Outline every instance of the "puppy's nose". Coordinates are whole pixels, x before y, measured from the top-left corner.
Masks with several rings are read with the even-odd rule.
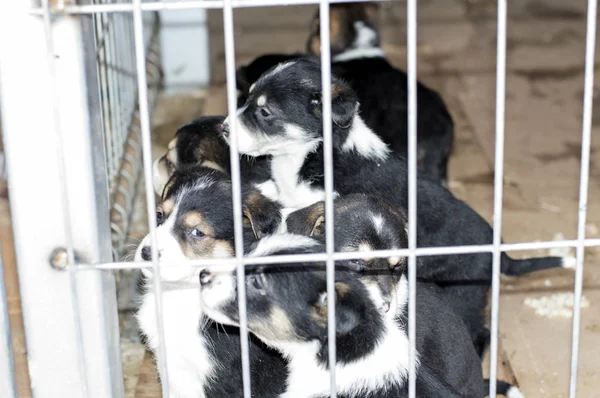
[[[201,271],[199,275],[199,280],[201,285],[205,285],[209,284],[212,280],[213,279],[212,274],[207,270],[205,269]]]
[[[150,246],[146,246],[142,248],[141,255],[142,259],[146,261],[151,261],[151,250]]]
[[[221,127],[221,133],[224,137],[228,137],[230,133],[229,125],[226,121],[222,123],[220,127]]]

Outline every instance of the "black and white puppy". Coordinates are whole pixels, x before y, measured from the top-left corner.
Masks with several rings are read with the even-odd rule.
[[[194,397],[243,397],[242,388],[239,332],[234,328],[230,330],[209,320],[203,315],[198,294],[198,279],[200,269],[182,265],[181,261],[205,258],[230,257],[234,255],[231,183],[225,174],[208,168],[199,167],[175,172],[166,187],[163,201],[157,207],[157,235],[158,251],[161,262],[160,276],[163,288],[162,303],[167,362],[171,397],[183,398]],[[254,338],[250,342],[251,371],[253,396],[274,398],[284,391],[283,386],[287,373],[282,356]],[[273,232],[274,227],[264,215],[277,213],[278,206],[250,187],[245,187],[243,191],[244,239],[248,246],[259,237]],[[158,338],[155,301],[153,286],[155,277],[151,270],[144,270],[145,280],[144,291],[136,317],[149,349],[157,356]],[[140,244],[136,252],[135,261],[151,260],[150,237],[146,236]]]
[[[335,198],[334,227],[335,250],[339,252],[367,252],[379,250],[390,250],[408,247],[407,218],[404,212],[378,197],[364,194],[353,194]],[[449,267],[448,271],[461,274],[464,280],[451,283],[440,283],[447,300],[466,325],[478,354],[483,355],[489,343],[489,331],[486,325],[485,309],[488,303],[488,294],[491,283],[491,269],[488,270],[487,278],[480,280],[476,270],[458,261],[459,257],[453,256],[448,259]],[[310,206],[296,211],[287,216],[285,230],[289,233],[309,236],[323,242],[325,238],[325,215],[324,202],[318,202]],[[360,260],[367,269],[372,262],[383,261],[395,266],[399,263],[404,266],[407,259],[394,257],[389,259],[367,258]],[[429,256],[417,257],[417,277],[427,273],[427,268],[432,267]],[[384,299],[390,300],[384,293]]]
[[[279,201],[286,208],[302,208],[324,199],[323,142],[320,64],[308,59],[299,59],[282,64],[270,70],[257,81],[245,105],[234,116],[238,123],[238,147],[240,152],[253,156],[271,155],[271,176],[277,188]],[[368,193],[381,197],[397,208],[406,209],[408,205],[407,163],[405,158],[393,155],[385,143],[365,124],[359,113],[359,104],[354,90],[334,75],[331,82],[332,105],[334,188],[336,194]],[[455,246],[488,244],[492,242],[492,229],[480,215],[427,175],[423,174],[418,177],[417,187],[418,247]],[[437,281],[488,280],[492,262],[490,253],[472,253],[453,256],[430,256],[427,267],[423,267],[422,276]],[[501,272],[506,275],[519,275],[542,269],[572,265],[572,259],[550,257],[516,260],[503,253],[501,260]],[[223,124],[223,136],[228,139],[228,119]]]
[[[379,42],[378,21],[378,5],[374,3],[331,4],[330,9],[330,27],[332,66],[332,72],[349,84],[356,93],[361,104],[361,114],[368,127],[375,131],[392,150],[404,156],[407,156],[408,79],[406,73],[392,66],[386,59]],[[448,177],[447,165],[452,148],[454,133],[454,123],[445,103],[438,93],[417,81],[417,118],[418,164],[422,171],[446,184]],[[315,56],[320,56],[320,21],[318,10],[312,22],[312,28],[307,44],[307,51]]]
[[[407,122],[408,112],[407,79],[406,73],[393,67],[386,59],[380,46],[377,19],[378,5],[374,3],[351,4],[331,4],[330,9],[330,31],[332,58],[332,72],[347,82],[355,92],[361,105],[361,115],[367,126],[371,129],[395,152],[407,156]],[[417,87],[418,114],[417,119],[418,149],[418,164],[421,171],[446,184],[448,176],[447,164],[452,147],[454,132],[454,122],[443,100],[437,92],[418,82]],[[299,54],[269,54],[257,58],[249,65],[238,70],[238,107],[242,107],[248,96],[250,88],[264,72],[281,63],[307,56]],[[313,19],[307,50],[310,55],[320,56],[320,30],[319,13]]]
[[[306,263],[262,265],[248,268],[246,277],[247,317],[249,330],[267,344],[282,353],[289,362],[286,392],[280,397],[328,397],[330,392],[327,337],[327,294],[324,264]],[[336,305],[335,317],[337,360],[335,365],[338,396],[350,398],[408,397],[407,384],[408,365],[407,306],[408,289],[405,277],[401,272],[394,296],[393,310],[385,313],[377,310],[377,289],[367,288],[362,280],[363,272],[357,273],[353,264],[336,263],[335,299]],[[484,397],[484,385],[480,364],[463,322],[429,289],[417,288],[417,348],[418,354],[417,395],[431,397]],[[229,270],[207,268],[200,273],[202,307],[208,316],[221,323],[235,325],[239,323],[236,272]],[[322,252],[323,246],[310,238],[284,234],[263,238],[250,255],[257,256]]]
[[[153,181],[156,193],[162,195],[164,187],[171,176],[176,170],[196,166],[206,166],[230,174],[230,152],[228,144],[221,137],[221,125],[226,117],[222,116],[205,116],[192,121],[179,128],[174,137],[169,143],[167,153],[155,160],[153,167],[154,175]],[[241,179],[243,183],[252,184],[262,184],[270,178],[270,172],[268,160],[266,156],[255,158],[240,156]]]

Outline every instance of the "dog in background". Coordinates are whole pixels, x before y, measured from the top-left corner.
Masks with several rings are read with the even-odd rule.
[[[395,68],[388,62],[380,46],[378,23],[379,5],[375,3],[330,4],[330,28],[332,72],[347,82],[357,95],[361,106],[361,115],[368,127],[375,131],[392,150],[407,157],[408,139],[407,121],[408,115],[408,78],[405,72]],[[438,93],[417,81],[417,126],[418,164],[424,172],[446,184],[448,179],[448,161],[452,148],[454,136],[454,122],[442,98]],[[315,56],[320,56],[320,21],[318,10],[311,23],[311,31],[307,44],[307,52]]]
[[[361,108],[361,116],[368,127],[374,131],[395,152],[403,156],[407,155],[408,140],[407,129],[408,108],[407,77],[406,73],[393,67],[386,59],[383,51],[380,47],[377,16],[379,7],[376,3],[330,4],[330,28],[332,67],[332,72],[347,82],[357,95]],[[417,81],[417,110],[418,165],[421,171],[446,184],[448,177],[447,163],[452,149],[454,133],[454,122],[440,94]],[[242,108],[252,86],[262,74],[278,64],[308,56],[299,54],[267,54],[257,58],[251,63],[239,69],[236,80],[240,94],[238,98],[238,107]],[[316,58],[320,56],[320,21],[318,11],[312,22],[307,47],[308,55]]]

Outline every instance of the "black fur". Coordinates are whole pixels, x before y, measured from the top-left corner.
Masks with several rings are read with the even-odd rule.
[[[212,361],[217,364],[212,378],[207,381],[204,390],[206,397],[215,398],[235,398],[243,396],[243,387],[240,334],[240,328],[212,323],[201,331],[207,341],[205,345],[211,356]],[[279,353],[267,346],[253,335],[249,334],[249,353],[250,363],[251,393],[253,397],[262,398],[276,398],[285,391],[285,381],[287,377],[286,362]]]
[[[250,63],[239,68],[236,72],[236,85],[238,92],[238,100],[237,104],[238,108],[242,107],[246,101],[249,93],[250,88],[264,72],[279,64],[306,55],[299,53],[294,54],[266,54],[257,58]]]
[[[226,118],[222,116],[210,116],[199,118],[181,127],[176,133],[176,156],[178,164],[173,166],[178,169],[201,164],[205,161],[209,161],[219,166],[227,173],[231,175],[229,145],[222,139],[220,126]],[[269,179],[270,175],[268,156],[253,158],[241,156],[240,161],[241,178],[243,183],[261,183]]]
[[[324,188],[321,114],[311,99],[319,96],[321,91],[320,65],[306,58],[295,62],[278,73],[259,79],[249,98],[247,112],[240,115],[240,121],[248,126],[249,133],[271,137],[276,136],[279,142],[285,142],[285,126],[289,124],[300,126],[305,134],[304,141],[314,143],[317,149],[307,155],[298,173],[298,180],[309,184],[315,188]],[[417,183],[417,238],[419,247],[458,246],[488,244],[492,243],[492,229],[484,219],[466,204],[425,174],[420,174]],[[333,158],[335,191],[342,195],[357,193],[367,193],[375,195],[387,201],[397,208],[406,209],[408,205],[407,160],[400,156],[389,155],[383,160],[366,158],[355,151],[343,151],[342,146],[348,138],[349,130],[333,123],[334,154]],[[440,283],[446,282],[489,285],[492,271],[491,253],[473,253],[458,255],[428,256],[427,265],[421,268],[421,277]],[[517,275],[546,268],[561,267],[562,261],[558,256],[524,260],[514,260],[504,253],[501,257],[501,272],[507,275]],[[357,105],[356,96],[351,88],[333,75],[332,84],[336,92],[332,107],[334,116],[338,110]],[[283,109],[283,116],[276,112],[267,121],[257,117],[252,103],[256,97],[266,93],[274,109]],[[469,294],[468,299],[480,303],[485,301],[484,295],[479,296]],[[481,288],[475,287],[473,292],[484,292]],[[463,296],[464,289],[456,295]],[[486,346],[482,343],[480,354]]]
[[[328,366],[327,353],[326,300],[322,296],[327,292],[324,264],[305,263],[253,266],[248,269],[246,286],[248,321],[249,328],[261,338],[263,330],[268,330],[270,344],[276,345],[279,337],[284,342],[290,338],[286,330],[280,331],[268,322],[274,310],[278,309],[284,313],[293,329],[293,340],[300,342],[319,341],[320,345],[316,360],[323,366]],[[419,285],[417,289],[417,350],[425,370],[423,376],[417,373],[418,387],[432,397],[484,397],[483,380],[480,363],[464,325],[451,308],[446,306],[433,287],[423,287]],[[384,336],[383,316],[376,308],[361,280],[363,273],[356,273],[351,265],[340,262],[336,264],[336,330],[337,363],[345,364],[359,360],[369,354]],[[387,389],[367,392],[364,397],[380,398],[403,397],[408,396],[407,384],[400,385],[389,384]],[[237,323],[237,296],[218,310]],[[316,245],[311,248],[296,249],[290,248],[268,254],[273,255],[323,251],[323,245]],[[397,321],[398,327],[405,330],[407,323],[407,305],[400,306]]]
[[[203,217],[210,225],[214,232],[212,238],[229,242],[233,248],[234,237],[232,189],[231,181],[226,174],[210,168],[193,166],[176,171],[167,183],[163,197],[163,202],[181,196],[178,201],[178,213],[183,214],[193,211],[201,213]],[[277,216],[280,209],[279,205],[263,196],[257,189],[245,183],[242,187],[242,202],[244,223],[243,230],[244,247],[248,248],[260,237],[274,233],[280,222]],[[185,229],[177,220],[176,227],[181,235],[181,239],[187,239]],[[214,181],[209,186],[198,189],[196,184],[205,180]],[[158,212],[157,217],[157,224],[161,225],[163,216]],[[187,190],[185,194],[181,195],[184,190]]]
[[[383,57],[374,57],[332,63],[332,72],[347,82],[357,95],[362,117],[370,128],[397,153],[403,156],[407,156],[408,140],[407,119],[408,113],[407,74],[395,68]],[[417,105],[418,165],[422,171],[445,183],[448,177],[447,163],[452,147],[454,132],[454,123],[444,102],[438,93],[418,81],[417,88]],[[270,54],[259,57],[246,67],[240,67],[238,81],[246,79],[242,87],[250,87],[263,73],[282,62],[300,58],[299,54],[288,55],[282,54]],[[248,96],[248,91],[242,91],[238,100],[238,107],[243,106]],[[248,73],[245,68],[253,72]]]

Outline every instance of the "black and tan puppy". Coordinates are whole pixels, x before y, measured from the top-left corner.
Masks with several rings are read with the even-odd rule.
[[[334,298],[328,297],[323,263],[300,263],[259,265],[247,268],[246,278],[247,316],[249,330],[268,345],[282,353],[288,361],[288,376],[285,384],[286,390],[280,397],[291,398],[303,397],[324,398],[330,396],[330,376],[328,366],[328,340],[327,301]],[[355,265],[343,262],[336,262],[335,285],[336,371],[336,388],[338,396],[346,398],[390,398],[407,397],[408,356],[407,311],[408,292],[406,278],[399,266],[394,289],[392,310],[385,312],[377,311],[378,291],[364,284],[364,274],[371,270],[357,271]],[[419,360],[417,375],[417,397],[483,397],[485,393],[480,363],[464,325],[454,312],[431,289],[417,288],[417,337],[416,344]],[[235,326],[239,324],[237,282],[234,270],[211,267],[200,273],[202,309],[207,315],[218,322]],[[263,238],[249,255],[258,256],[323,252],[323,246],[309,238],[286,234]]]
[[[168,369],[170,390],[173,397],[205,397],[226,398],[243,397],[239,330],[211,322],[202,312],[197,289],[200,269],[183,265],[186,260],[231,257],[235,254],[234,245],[231,183],[224,173],[204,167],[196,167],[175,172],[166,186],[162,200],[156,208],[158,253],[161,261],[160,278],[163,284],[162,309],[166,350],[166,361]],[[286,364],[280,354],[268,348],[255,338],[251,338],[250,345],[252,392],[255,397],[276,398],[285,390],[283,385],[287,376]],[[274,231],[273,216],[278,214],[278,206],[261,195],[254,188],[245,186],[243,190],[244,244],[249,247],[261,237]],[[151,270],[144,270],[145,280],[144,292],[136,315],[141,331],[145,336],[148,347],[156,356],[160,355],[158,348],[159,335],[156,319],[156,304],[153,287],[155,276]],[[136,252],[136,261],[151,260],[150,236],[146,236],[140,244]]]
[[[204,166],[230,174],[230,148],[221,136],[221,125],[226,117],[220,116],[205,116],[192,121],[178,129],[173,140],[169,141],[167,153],[155,160],[153,167],[154,175],[154,187],[158,195],[162,195],[165,184],[176,170],[194,166]],[[240,162],[241,179],[244,184],[262,184],[270,177],[268,157],[251,158],[242,156]]]

